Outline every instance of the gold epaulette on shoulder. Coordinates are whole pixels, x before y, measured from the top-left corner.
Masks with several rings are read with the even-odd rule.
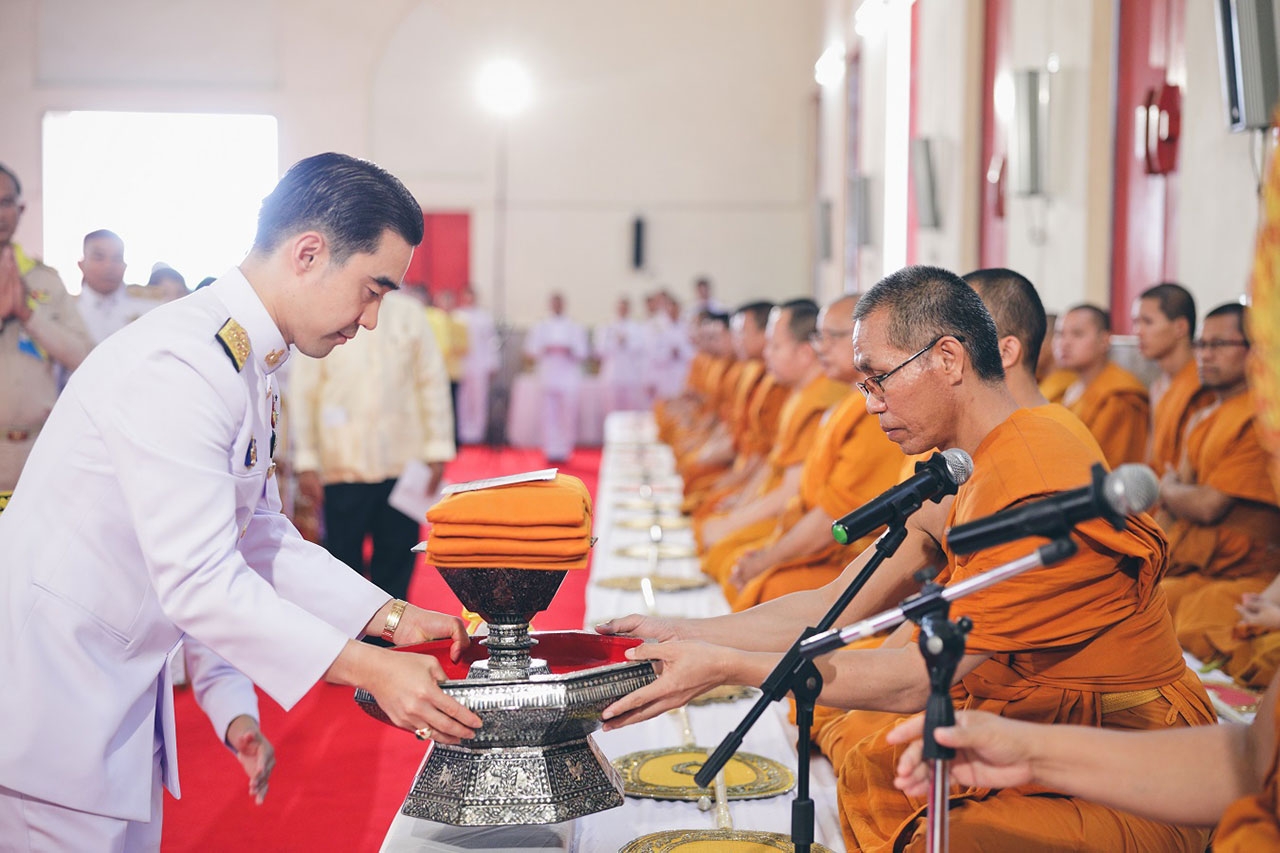
[[[250,342],[246,331],[233,318],[228,318],[215,336],[236,368],[238,372],[242,370],[250,354]]]

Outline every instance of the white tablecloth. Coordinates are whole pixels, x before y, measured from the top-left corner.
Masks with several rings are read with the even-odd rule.
[[[603,426],[605,445],[595,506],[594,533],[598,538],[593,555],[592,582],[587,587],[585,628],[609,618],[646,609],[641,593],[604,588],[593,582],[604,577],[644,573],[650,564],[647,559],[618,556],[617,548],[650,542],[648,531],[617,526],[618,519],[645,515],[644,511],[619,506],[620,502],[638,497],[642,478],[646,478],[654,498],[678,500],[680,492],[670,449],[653,444],[655,432],[650,415],[630,412],[610,414]],[[715,828],[713,812],[701,812],[694,803],[628,798],[621,807],[549,827],[454,828],[397,815],[382,849],[385,853],[467,850],[568,850],[584,853],[613,851],[640,836],[664,830]],[[682,727],[675,716],[667,714],[614,732],[597,732],[593,737],[605,755],[613,760],[635,751],[678,746]],[[742,750],[774,759],[795,771],[797,763],[795,727],[787,720],[788,702],[773,703],[744,737]],[[835,851],[844,851],[838,818],[836,784],[832,767],[824,757],[813,757],[809,792],[816,804],[815,840]],[[762,800],[730,801],[734,828],[790,834],[792,794]],[[713,748],[741,721],[756,699],[689,707],[689,716],[698,745]],[[727,612],[727,605],[717,585],[697,589],[656,594],[656,610],[664,615],[709,616]],[[701,577],[696,558],[663,560],[658,565],[658,574]],[[693,544],[691,530],[665,531],[663,544]]]

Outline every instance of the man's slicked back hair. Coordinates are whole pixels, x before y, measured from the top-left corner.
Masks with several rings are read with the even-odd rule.
[[[1011,336],[1017,338],[1021,344],[1023,365],[1034,371],[1047,333],[1047,317],[1041,300],[1034,286],[1025,276],[1006,268],[985,268],[966,274],[961,278],[976,290],[993,318],[999,337]]]
[[[942,268],[927,266],[910,266],[886,276],[862,296],[854,310],[854,321],[860,321],[882,310],[888,315],[887,335],[891,346],[907,352],[916,352],[940,336],[949,335],[964,337],[964,346],[979,378],[985,381],[1003,380],[1004,374],[995,323],[976,291],[953,273]]]
[[[384,232],[391,229],[413,247],[420,244],[425,233],[421,207],[405,186],[389,172],[370,162],[346,155],[331,152],[307,158],[293,165],[263,202],[260,209],[253,251],[265,254],[274,250],[287,238],[306,231],[316,230],[327,239],[332,260],[340,265],[355,254],[369,254],[375,251]]]

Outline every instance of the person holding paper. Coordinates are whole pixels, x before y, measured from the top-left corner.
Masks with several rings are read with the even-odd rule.
[[[413,546],[420,540],[421,515],[409,516],[387,503],[400,475],[413,476],[424,463],[430,471],[422,496],[424,501],[439,488],[445,462],[456,456],[449,378],[441,352],[422,306],[409,295],[393,292],[385,295],[377,329],[348,341],[324,359],[295,358],[288,391],[294,443],[294,463],[300,491],[322,509],[325,526],[324,543],[333,556],[363,573],[394,598],[406,598],[414,566]],[[373,537],[372,558],[364,560],[364,537]]]

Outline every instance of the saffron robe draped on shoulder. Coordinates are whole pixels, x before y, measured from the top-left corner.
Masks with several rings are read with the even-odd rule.
[[[761,498],[781,485],[788,469],[802,463],[811,449],[824,413],[851,392],[851,387],[820,374],[802,388],[793,391],[781,412],[776,440],[767,458],[767,473],[758,490],[751,498]],[[740,529],[717,544],[717,548],[738,537],[739,544],[762,537],[772,529],[775,519],[769,518]],[[704,556],[702,569],[719,581],[721,576],[708,569],[718,568],[730,546],[725,546],[714,559],[715,548]],[[708,518],[714,517],[713,513],[704,511],[695,515],[694,528],[697,541],[702,544],[702,528]],[[723,567],[722,572],[727,573],[729,567]]]
[[[1104,452],[1107,464],[1113,468],[1125,463],[1142,462],[1146,457],[1150,413],[1146,388],[1137,377],[1112,363],[1108,363],[1101,373],[1086,387],[1080,397],[1066,407],[1080,418],[1092,433]]]
[[[1185,666],[1158,582],[1165,565],[1165,543],[1154,521],[1145,515],[1132,517],[1121,532],[1100,519],[1080,524],[1074,535],[1080,551],[1061,564],[1032,570],[954,602],[952,616],[968,615],[975,624],[967,639],[967,652],[992,655],[952,688],[957,708],[986,710],[1016,719],[1138,729],[1207,724],[1217,719],[1198,678]],[[956,848],[992,851],[1042,849],[1169,850],[1204,851],[1207,834],[1139,818],[1042,789],[1022,788],[998,790],[971,788],[952,796],[952,839],[968,839]],[[1020,503],[1085,485],[1097,454],[1057,420],[1036,409],[1019,409],[989,434],[974,453],[974,474],[954,499],[948,526],[981,518]],[[859,742],[846,746],[838,766],[842,823],[850,850],[883,851],[915,848],[923,843],[922,813],[925,803],[892,787],[900,748],[885,744],[884,733],[902,717],[877,712],[868,723],[862,711],[847,716],[866,733]],[[937,580],[949,585],[1026,555],[1039,541],[1018,541],[962,557],[948,553],[948,564]]]
[[[810,511],[819,507],[834,520],[869,501],[894,484],[904,458],[899,448],[884,435],[875,416],[868,414],[865,401],[860,394],[849,394],[820,425],[813,448],[803,463],[799,494],[792,498],[771,532],[761,541],[748,544],[728,560],[730,569],[745,550],[772,545]],[[728,599],[736,612],[791,592],[819,587],[837,577],[845,565],[879,535],[883,526],[844,546],[827,535],[809,552],[768,568]]]
[[[1053,370],[1038,383],[1041,393],[1050,403],[1061,403],[1066,390],[1079,378],[1075,372],[1063,369]]]
[[[1172,378],[1168,387],[1152,409],[1152,421],[1150,447],[1147,462],[1159,476],[1164,473],[1166,466],[1176,467],[1181,458],[1181,442],[1187,419],[1194,407],[1201,385],[1196,362],[1190,359]]]

